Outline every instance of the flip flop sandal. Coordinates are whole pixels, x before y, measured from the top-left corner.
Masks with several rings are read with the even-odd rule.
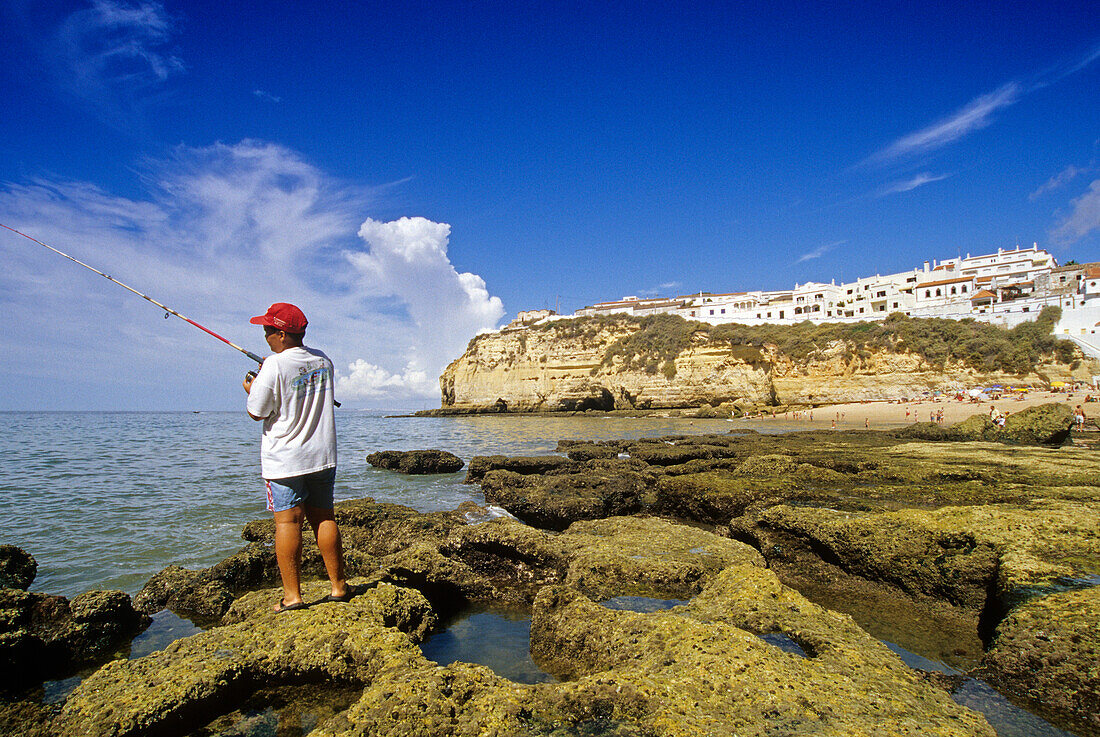
[[[280,613],[288,611],[304,609],[309,605],[303,601],[290,605],[286,605],[283,599],[280,599],[279,605],[275,610],[276,613]]]
[[[352,587],[348,586],[343,596],[335,596],[330,594],[321,599],[321,603],[328,603],[333,602],[342,603],[346,603],[352,599],[355,593]]]

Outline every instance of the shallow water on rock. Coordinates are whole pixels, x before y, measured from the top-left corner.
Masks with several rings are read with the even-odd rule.
[[[308,684],[255,692],[239,709],[219,717],[201,729],[191,732],[189,737],[297,737],[308,734],[324,721],[352,705],[361,696],[361,689],[323,684]]]
[[[527,610],[495,608],[463,611],[445,623],[443,629],[426,639],[420,646],[426,658],[442,665],[458,661],[488,666],[497,675],[519,683],[530,684],[555,681],[554,677],[537,666],[530,655],[530,638],[531,616]]]
[[[765,642],[787,652],[798,655],[804,658],[810,657],[799,644],[787,635],[782,633],[769,633],[758,636]]]
[[[189,620],[181,617],[168,610],[164,610],[152,616],[152,621],[148,627],[130,642],[128,650],[119,651],[115,656],[131,659],[136,659],[165,648],[176,640],[196,634],[204,630]],[[66,678],[43,682],[43,703],[51,704],[64,701],[68,696],[93,669]]]
[[[960,684],[952,692],[952,698],[959,704],[984,715],[999,737],[1077,737],[1074,733],[1063,730],[1034,713],[1013,703],[982,680],[964,676]],[[912,668],[925,671],[942,673],[953,676],[962,676],[963,672],[945,663],[916,654],[892,642],[882,642]]]
[[[642,613],[648,613],[665,610],[688,603],[687,600],[677,599],[667,599],[637,596],[618,596],[600,602],[601,605],[609,609],[630,611]]]

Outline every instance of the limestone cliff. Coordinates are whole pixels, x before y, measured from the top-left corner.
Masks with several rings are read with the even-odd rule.
[[[956,359],[937,363],[905,347],[902,340],[879,340],[876,346],[850,338],[823,339],[799,350],[783,350],[774,342],[756,339],[743,343],[702,323],[690,323],[676,318],[675,330],[641,335],[644,321],[625,319],[577,319],[526,327],[512,327],[473,338],[464,354],[450,364],[440,378],[443,412],[518,412],[692,408],[732,403],[747,405],[800,405],[915,397],[928,390],[956,390],[987,384],[1046,386],[1049,380],[1089,379],[1077,353],[1070,364],[1058,361],[1054,353],[1042,357],[1024,374],[975,369]],[[1073,348],[1062,347],[1063,358]]]

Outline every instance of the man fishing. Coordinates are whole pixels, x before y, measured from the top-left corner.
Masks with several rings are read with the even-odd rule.
[[[273,353],[264,360],[258,374],[248,376],[242,384],[248,396],[245,409],[254,420],[262,421],[261,468],[267,489],[268,508],[275,516],[275,550],[284,592],[275,610],[281,612],[305,608],[300,589],[301,533],[303,520],[310,522],[331,584],[331,593],[321,601],[349,601],[352,591],[345,580],[341,537],[334,515],[334,483],[337,461],[333,390],[334,371],[332,362],[322,351],[302,345],[307,319],[300,309],[288,303],[275,303],[263,315],[251,318],[250,323],[264,326],[266,340]]]

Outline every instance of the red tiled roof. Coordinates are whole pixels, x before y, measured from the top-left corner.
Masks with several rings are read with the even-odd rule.
[[[973,280],[969,277],[941,280],[930,282],[920,283],[916,285],[919,288],[957,283],[968,283]]]

